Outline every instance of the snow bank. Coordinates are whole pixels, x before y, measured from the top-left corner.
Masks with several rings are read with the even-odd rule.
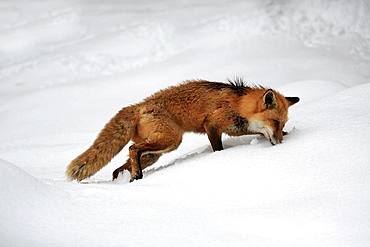
[[[14,165],[0,159],[0,196],[1,200],[0,209],[0,244],[3,246],[34,246],[38,243],[45,245],[52,242],[55,237],[48,235],[51,231],[55,231],[56,224],[64,218],[62,217],[65,205],[65,201],[67,194],[49,185],[43,183],[20,169]]]

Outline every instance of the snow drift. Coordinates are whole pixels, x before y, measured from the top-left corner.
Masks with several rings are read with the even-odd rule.
[[[55,227],[60,227],[60,222],[63,218],[64,205],[64,201],[67,197],[66,193],[51,186],[43,183],[20,169],[14,165],[6,161],[0,160],[0,196],[1,200],[0,209],[0,242],[1,246],[20,246],[41,244],[45,246],[49,244],[51,240],[55,236],[49,235],[51,231],[54,231]]]

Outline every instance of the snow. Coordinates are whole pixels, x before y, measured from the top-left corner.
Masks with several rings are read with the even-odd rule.
[[[368,109],[370,89],[370,5],[367,1],[248,1],[163,1],[154,3],[150,1],[20,1],[5,0],[0,3],[0,216],[0,246],[269,246],[367,246],[370,241],[370,154],[370,113]],[[234,138],[223,136],[225,150],[213,153],[206,136],[186,134],[179,149],[163,156],[156,164],[144,171],[144,179],[130,183],[127,172],[112,182],[110,173],[127,159],[127,147],[109,164],[92,177],[80,183],[67,181],[64,175],[66,166],[74,157],[87,148],[107,121],[123,106],[136,102],[156,91],[187,79],[198,78],[221,81],[237,75],[242,76],[249,82],[274,87],[287,96],[299,96],[302,100],[291,108],[286,129],[289,133],[281,145],[272,146],[263,137],[249,136]]]
[[[0,160],[1,174],[0,173],[1,186],[0,195],[2,202],[0,220],[0,230],[1,246],[14,246],[16,240],[16,245],[26,246],[30,240],[34,244],[40,241],[45,242],[42,244],[47,244],[51,240],[39,239],[35,239],[35,236],[43,235],[45,231],[51,232],[55,226],[61,227],[63,222],[51,221],[49,220],[55,217],[62,219],[61,215],[64,210],[63,206],[68,198],[68,194],[42,182],[28,174],[13,164]],[[52,236],[48,236],[49,239],[55,238]]]

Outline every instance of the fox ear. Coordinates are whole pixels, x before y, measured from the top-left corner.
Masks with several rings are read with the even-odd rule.
[[[269,89],[264,93],[263,100],[265,106],[270,109],[275,107],[276,105],[276,98],[274,93],[273,90]]]
[[[285,97],[289,104],[289,106],[293,105],[301,100],[300,99],[299,97]]]

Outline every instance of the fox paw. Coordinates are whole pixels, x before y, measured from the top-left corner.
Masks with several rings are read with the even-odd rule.
[[[134,180],[138,180],[143,178],[143,174],[141,173],[136,175],[131,175],[131,178],[129,182],[133,182]]]
[[[116,170],[112,173],[112,180],[113,180],[117,179],[118,175],[119,175],[120,171]]]

